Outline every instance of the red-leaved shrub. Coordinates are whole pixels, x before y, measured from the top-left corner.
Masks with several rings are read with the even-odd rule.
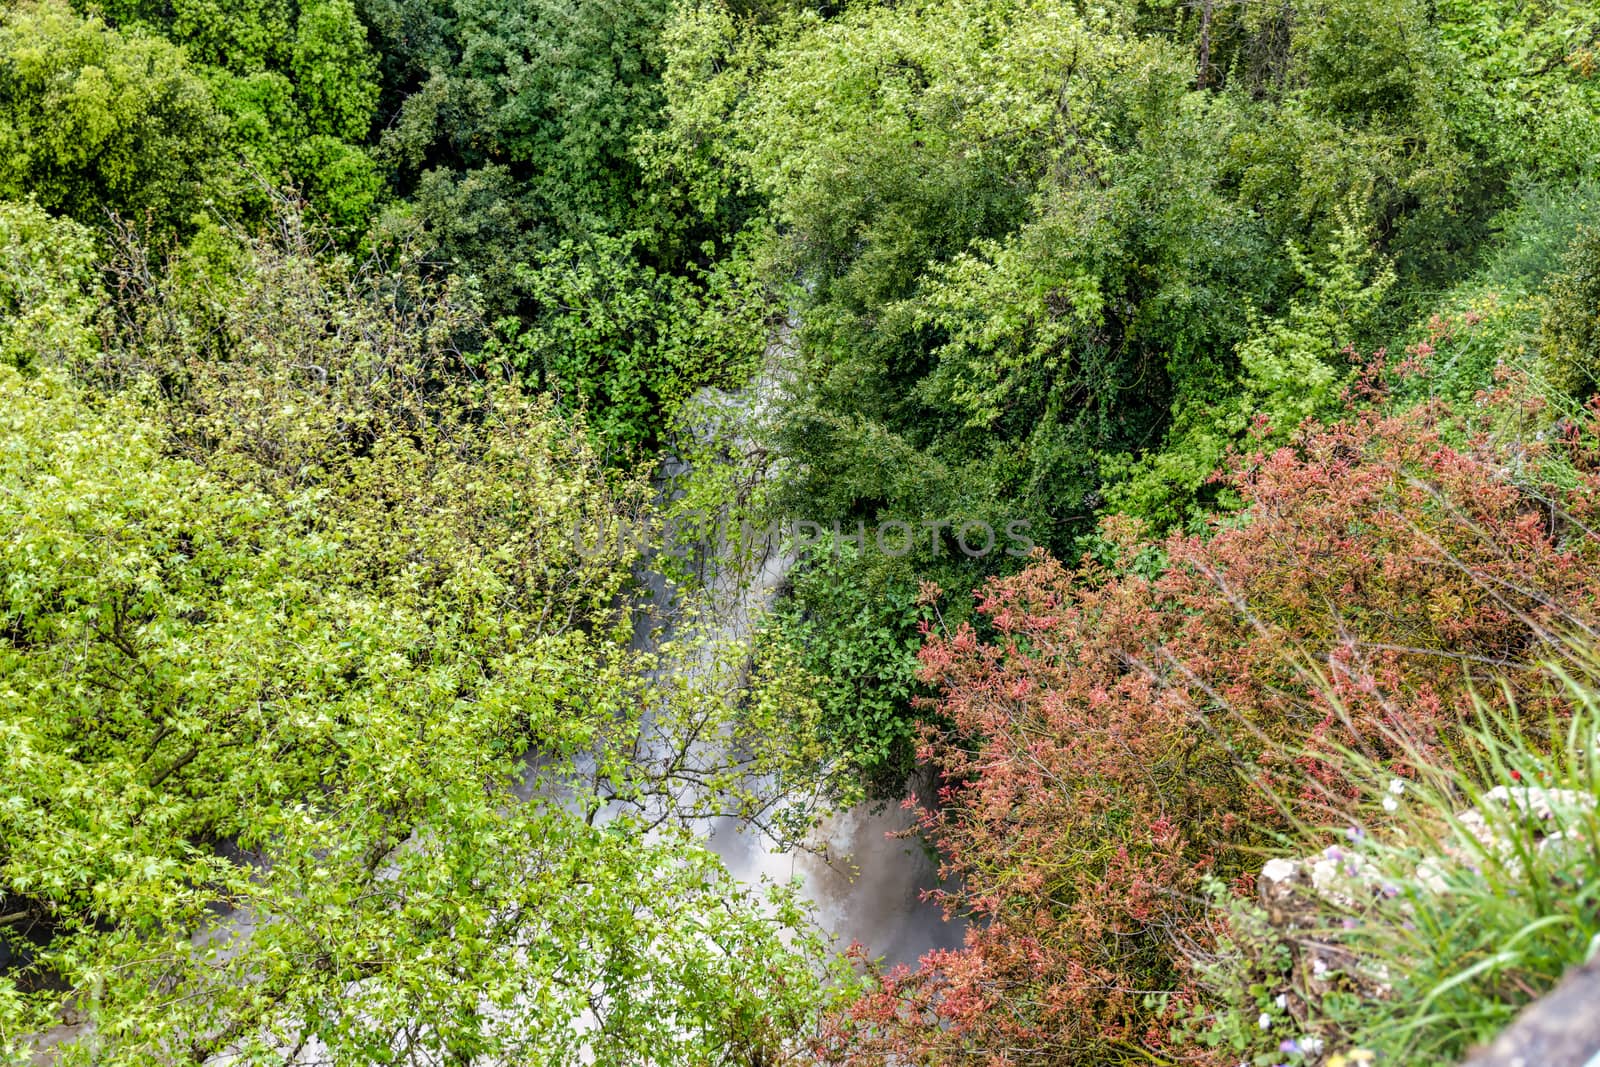
[[[1154,579],[1086,563],[1074,571],[1046,558],[980,591],[980,627],[930,634],[922,654],[924,678],[941,694],[921,754],[942,774],[941,804],[923,817],[961,887],[945,903],[974,915],[964,950],[929,954],[916,971],[889,974],[840,1021],[833,1052],[851,1063],[1099,1064],[1152,1061],[1138,1049],[1164,1046],[1167,1027],[1146,1001],[1152,991],[1182,990],[1184,950],[1204,942],[1208,917],[1197,884],[1207,871],[1248,885],[1264,835],[1282,824],[1282,801],[1311,817],[1344,787],[1329,745],[1359,745],[1384,758],[1397,732],[1427,747],[1448,743],[1472,688],[1506,677],[1526,713],[1550,696],[1535,662],[1560,654],[1560,638],[1600,620],[1600,536],[1596,532],[1600,421],[1551,426],[1505,388],[1482,397],[1470,425],[1434,403],[1396,414],[1374,408],[1328,428],[1307,427],[1293,448],[1241,458],[1228,478],[1246,505],[1201,536],[1174,535],[1159,543],[1167,564]],[[1134,552],[1138,533],[1111,522],[1104,532]],[[1205,1053],[1164,1047],[1165,1057],[1205,1062]]]

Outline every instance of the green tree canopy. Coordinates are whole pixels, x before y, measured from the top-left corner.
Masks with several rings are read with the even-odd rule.
[[[97,17],[79,18],[60,0],[28,0],[0,12],[0,195],[16,199],[32,196],[49,211],[66,213],[95,226],[111,211],[154,219],[165,226],[184,225],[216,187],[219,164],[218,142],[223,129],[205,82],[187,64],[181,50],[165,40],[134,30],[120,33]]]
[[[344,1061],[578,1063],[585,1054],[668,1065],[726,1054],[768,1056],[802,1026],[818,996],[808,942],[781,939],[802,917],[785,894],[770,902],[733,884],[664,803],[690,775],[734,773],[639,754],[685,752],[672,735],[719,737],[733,706],[717,700],[650,718],[659,746],[642,743],[648,666],[630,646],[633,547],[580,548],[573,531],[641,508],[644,486],[602,467],[581,428],[492,369],[466,374],[454,342],[472,333],[473,305],[419,273],[413,253],[356,262],[285,207],[265,239],[213,231],[166,264],[123,231],[105,268],[114,283],[104,351],[86,370],[104,390],[92,398],[42,351],[24,369],[1,366],[0,640],[0,939],[13,963],[0,983],[8,1034],[45,1029],[66,993],[80,1021],[63,1054],[102,1063],[199,1062],[228,1051],[251,1061],[317,1047]],[[24,315],[77,294],[69,271],[62,293],[15,297]],[[511,786],[531,774],[534,801],[517,803]],[[622,806],[614,819],[594,818],[605,799]],[[757,733],[779,737],[774,706]]]

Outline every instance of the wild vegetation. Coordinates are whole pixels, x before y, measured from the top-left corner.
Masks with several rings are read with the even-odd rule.
[[[1581,0],[916,0],[906,3],[721,0],[18,0],[0,12],[0,1063],[774,1064],[1451,1063],[1600,945],[1594,719],[1600,675],[1600,12]],[[716,819],[795,845],[829,809],[907,795],[921,781],[920,835],[945,865],[937,903],[968,922],[965,942],[894,970],[827,942],[796,887],[740,883],[705,840]],[[1344,964],[1314,997],[1294,983],[1302,946],[1254,901],[1262,863],[1333,850],[1372,893],[1313,903]],[[654,553],[669,529],[711,541],[744,528],[812,531],[781,546],[782,596],[751,627],[724,625],[733,556]],[[665,620],[650,595],[665,573],[679,600]],[[1528,789],[1561,802],[1530,823]]]

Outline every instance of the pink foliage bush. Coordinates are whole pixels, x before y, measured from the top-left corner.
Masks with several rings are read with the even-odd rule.
[[[1074,570],[1047,558],[980,591],[980,626],[930,633],[922,653],[923,678],[938,691],[920,755],[941,773],[940,804],[923,818],[961,887],[944,902],[975,917],[963,950],[929,954],[917,971],[888,974],[837,1023],[829,1054],[852,1063],[1100,1064],[1149,1061],[1140,1048],[1202,1063],[1206,1054],[1165,1047],[1167,1027],[1148,1001],[1154,991],[1185,991],[1184,950],[1206,942],[1210,917],[1197,889],[1208,871],[1247,884],[1261,857],[1252,850],[1292,812],[1315,818],[1346,789],[1332,746],[1355,745],[1392,759],[1399,735],[1428,748],[1448,742],[1472,691],[1506,678],[1525,712],[1549,698],[1538,661],[1561,654],[1562,637],[1600,622],[1599,419],[1554,426],[1507,385],[1484,397],[1466,422],[1438,403],[1396,413],[1374,408],[1333,426],[1305,428],[1294,447],[1239,458],[1226,479],[1246,504],[1201,536],[1173,535],[1157,543],[1167,563],[1155,577],[1086,562]],[[1152,546],[1115,519],[1103,531],[1131,559]]]

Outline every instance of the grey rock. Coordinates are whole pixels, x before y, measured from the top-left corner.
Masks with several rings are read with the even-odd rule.
[[[1570,973],[1555,990],[1527,1007],[1490,1045],[1465,1061],[1463,1067],[1587,1067],[1591,1064],[1600,1064],[1600,959]]]

